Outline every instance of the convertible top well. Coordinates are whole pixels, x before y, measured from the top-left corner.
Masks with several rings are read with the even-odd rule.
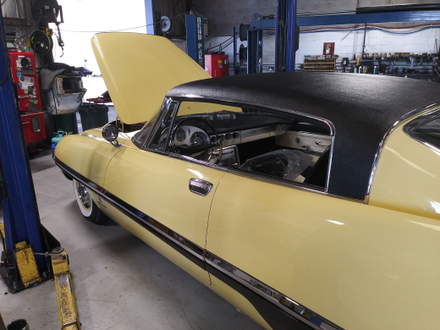
[[[335,134],[333,157],[329,185],[329,193],[349,198],[363,200],[368,190],[369,181],[376,154],[383,139],[396,123],[409,115],[415,114],[428,106],[440,101],[440,90],[438,85],[433,83],[385,76],[326,73],[271,73],[266,74],[234,76],[196,81],[180,85],[168,92],[167,97],[209,101],[217,101],[245,105],[252,105],[285,111],[293,111],[297,113],[329,120],[334,126]]]

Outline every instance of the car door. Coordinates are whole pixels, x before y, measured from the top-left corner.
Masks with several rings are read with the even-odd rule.
[[[120,224],[156,249],[205,284],[209,283],[208,275],[204,270],[203,254],[205,243],[207,222],[212,198],[220,180],[224,173],[214,169],[171,157],[165,153],[156,153],[151,151],[132,148],[123,148],[110,162],[106,173],[104,186],[108,194],[113,197],[114,203],[120,211],[117,220]]]
[[[286,312],[307,323],[325,329],[371,329],[384,328],[415,329],[419,321],[423,319],[426,328],[435,328],[438,321],[437,314],[440,270],[438,266],[440,239],[438,221],[367,205],[361,202],[331,196],[298,186],[291,186],[265,178],[258,178],[241,174],[226,173],[217,189],[210,214],[206,251],[207,268],[211,275],[213,289],[217,291],[226,283],[248,299],[272,328],[286,329],[291,321],[283,319]],[[391,315],[402,315],[402,319],[397,320]],[[412,297],[409,301],[401,297]]]

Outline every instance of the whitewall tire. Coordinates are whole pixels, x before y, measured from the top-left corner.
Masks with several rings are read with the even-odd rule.
[[[108,218],[97,206],[93,200],[89,192],[87,187],[82,183],[74,179],[72,179],[74,193],[77,203],[79,209],[84,218],[89,221],[96,224],[103,224],[107,222]]]

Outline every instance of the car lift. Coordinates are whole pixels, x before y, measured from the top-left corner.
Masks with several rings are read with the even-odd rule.
[[[295,60],[295,53],[299,47],[299,37],[300,29],[297,23],[297,0],[277,0],[277,15],[272,15],[264,16],[254,13],[250,24],[241,24],[239,28],[240,41],[247,41],[247,74],[263,72],[263,30],[274,29],[276,33],[275,68],[275,72],[294,72]],[[237,41],[234,37],[234,69],[237,64],[236,58],[237,52]],[[236,30],[234,27],[233,34],[235,36]]]
[[[9,69],[9,57],[6,46],[3,19],[0,14],[0,161],[1,167],[3,171],[0,176],[0,196],[2,205],[4,226],[0,232],[4,250],[1,259],[0,272],[11,293],[18,292],[53,278],[55,282],[61,327],[61,329],[76,330],[81,328],[76,307],[68,264],[68,258],[66,253],[59,243],[44,227],[40,221],[21,122],[15,101],[13,86]]]

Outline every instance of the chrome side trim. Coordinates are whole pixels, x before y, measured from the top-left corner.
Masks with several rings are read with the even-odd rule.
[[[267,299],[285,312],[314,329],[318,330],[322,329],[327,330],[341,330],[343,329],[297,302],[262,282],[215,255],[207,251],[205,253],[206,262],[224,274],[232,278],[264,298]]]
[[[133,220],[174,248],[178,247],[193,255],[192,262],[195,258],[202,262],[196,263],[205,270],[204,264],[208,264],[242,285],[256,293],[267,301],[285,312],[292,317],[316,330],[345,330],[285,295],[276,290],[222,259],[175,232],[166,226],[148,216],[86,178],[55,158],[55,162],[62,170],[67,172],[78,181],[85,185]]]
[[[440,107],[440,102],[431,104],[420,109],[415,109],[409,112],[403,116],[397,121],[393,125],[386,133],[382,139],[376,152],[373,163],[367,190],[364,202],[367,203],[370,195],[373,182],[376,171],[379,158],[383,150],[384,145],[386,141],[389,136],[397,127],[400,124],[405,120],[416,114],[430,109],[436,107],[429,113],[439,111],[438,107]]]

